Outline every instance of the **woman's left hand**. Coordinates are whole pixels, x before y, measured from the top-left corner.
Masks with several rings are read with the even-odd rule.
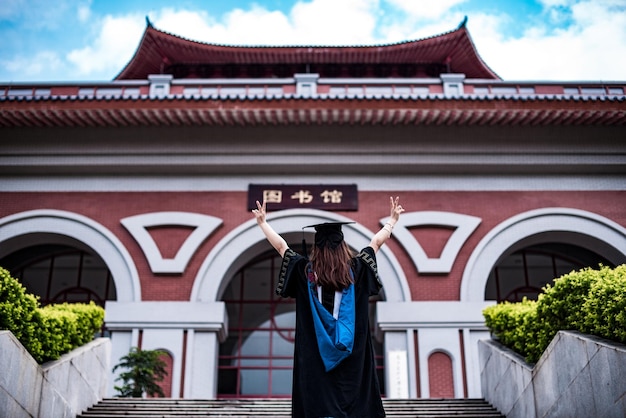
[[[399,197],[394,198],[390,196],[391,210],[390,216],[393,221],[394,219],[394,224],[398,221],[401,213],[405,211],[403,207],[399,204]]]
[[[256,201],[257,209],[252,210],[252,212],[255,216],[256,220],[259,225],[263,224],[266,220],[266,200],[265,202],[264,200],[262,205],[258,200]]]

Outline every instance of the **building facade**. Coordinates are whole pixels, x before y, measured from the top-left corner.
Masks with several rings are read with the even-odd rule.
[[[372,302],[370,315],[384,396],[390,398],[481,397],[476,342],[489,336],[481,311],[495,301],[534,298],[554,277],[585,266],[616,265],[626,263],[626,82],[502,81],[478,56],[464,23],[449,33],[399,44],[357,47],[240,47],[199,43],[157,30],[149,23],[134,57],[111,83],[15,83],[0,85],[0,265],[12,271],[43,303],[93,300],[106,307],[105,327],[112,340],[112,365],[132,347],[166,350],[168,359],[167,395],[188,398],[290,396],[294,323],[294,301],[277,299],[274,289],[280,263],[250,214],[253,200],[268,198],[269,222],[297,250],[313,235],[301,227],[327,221],[355,221],[344,228],[347,243],[356,250],[366,246],[389,214],[389,196],[399,196],[406,211],[377,260],[384,292]]]

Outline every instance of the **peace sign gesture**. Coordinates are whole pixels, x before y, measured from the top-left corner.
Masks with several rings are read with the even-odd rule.
[[[262,204],[257,200],[256,202],[257,208],[257,209],[252,210],[252,211],[255,216],[256,220],[259,225],[263,224],[266,220],[266,201],[264,200]]]

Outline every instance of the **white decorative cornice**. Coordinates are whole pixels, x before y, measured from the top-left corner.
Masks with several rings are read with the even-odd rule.
[[[206,238],[222,223],[221,219],[211,216],[196,213],[184,212],[153,212],[124,218],[120,221],[138,243],[147,259],[153,273],[183,273],[191,257]],[[177,226],[194,227],[195,229],[180,247],[174,258],[164,258],[147,228],[160,226]]]
[[[496,303],[495,301],[472,302],[454,301],[428,301],[390,302],[381,301],[377,303],[377,323],[382,331],[405,331],[409,329],[421,329],[425,328],[444,329],[455,329],[468,328],[476,330],[485,330],[484,319],[482,312],[485,308]]]
[[[394,235],[400,243],[410,255],[419,273],[449,273],[463,245],[480,223],[481,219],[473,216],[449,212],[437,211],[420,211],[403,214],[395,227]],[[437,226],[445,228],[455,228],[442,251],[440,257],[436,258],[428,257],[422,246],[410,232],[410,228],[420,226]],[[385,224],[389,219],[388,217],[380,220],[381,225]]]
[[[105,308],[105,321],[107,329],[115,331],[135,329],[192,329],[198,331],[211,331],[217,333],[220,341],[224,341],[227,335],[228,323],[228,317],[226,311],[226,304],[220,301],[216,302],[145,301],[139,302],[125,302],[107,301]]]

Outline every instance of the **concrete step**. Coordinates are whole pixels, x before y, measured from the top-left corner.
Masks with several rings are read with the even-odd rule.
[[[228,399],[206,400],[160,398],[139,399],[135,398],[106,398],[82,413],[77,418],[127,417],[132,418],[179,418],[184,416],[193,417],[217,417],[232,418],[273,417],[277,418],[290,417],[291,399]],[[468,418],[480,418],[503,417],[499,412],[483,399],[424,399],[390,400],[384,399],[383,403],[388,417],[424,417],[443,418],[447,417]]]

